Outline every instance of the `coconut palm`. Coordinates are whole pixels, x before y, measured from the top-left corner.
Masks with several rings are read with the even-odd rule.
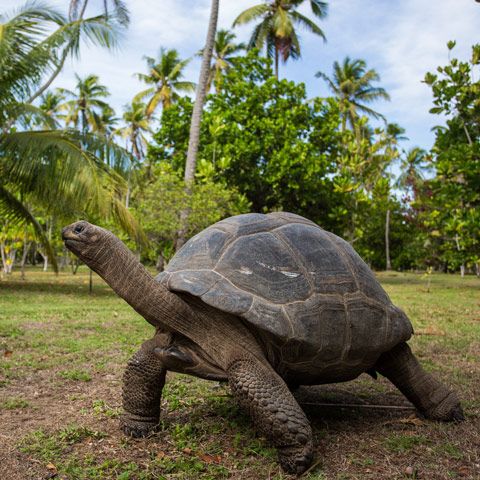
[[[130,20],[130,15],[126,3],[120,0],[102,0],[102,4],[103,14],[107,17],[115,16],[121,26],[128,27]],[[69,7],[69,17],[70,21],[74,21],[83,18],[86,9],[89,2],[89,0],[70,0]],[[111,10],[109,7],[109,3],[111,3]]]
[[[254,47],[261,49],[266,47],[267,56],[275,58],[275,75],[278,80],[279,58],[285,63],[289,58],[298,59],[301,55],[301,49],[299,39],[295,27],[299,26],[319,36],[325,41],[325,34],[318,25],[297,10],[306,0],[271,0],[271,1],[256,5],[242,12],[233,22],[233,26],[242,25],[255,21],[259,21],[253,31],[248,46],[249,50]],[[312,13],[317,18],[322,19],[326,18],[328,5],[326,1],[314,0],[308,0]]]
[[[100,114],[94,116],[95,123],[92,126],[92,131],[110,138],[113,134],[115,132],[115,128],[119,121],[119,119],[116,115],[115,110],[108,105],[105,108],[101,109]]]
[[[401,161],[401,173],[397,181],[397,186],[411,191],[413,195],[413,199],[415,199],[417,195],[419,186],[421,185],[424,180],[424,174],[429,171],[427,152],[419,147],[413,147],[406,152]]]
[[[39,107],[45,114],[53,123],[55,127],[58,127],[62,118],[61,111],[61,106],[65,99],[63,95],[59,92],[53,92],[49,91],[40,96],[40,102]]]
[[[123,116],[124,126],[114,132],[120,135],[127,141],[127,147],[134,157],[140,162],[142,161],[145,156],[145,151],[148,143],[145,134],[151,133],[150,120],[146,113],[146,105],[142,103],[132,102],[133,104],[126,106]]]
[[[45,209],[51,214],[64,217],[94,214],[98,217],[111,215],[132,234],[138,233],[133,219],[124,208],[119,196],[125,188],[124,180],[100,161],[95,152],[104,148],[106,141],[104,137],[85,135],[80,132],[51,129],[33,130],[44,120],[48,118],[48,112],[27,102],[38,89],[45,74],[57,67],[61,53],[71,39],[70,34],[77,32],[80,24],[91,40],[111,45],[115,33],[103,20],[100,24],[95,20],[87,19],[73,23],[69,22],[56,10],[34,3],[30,3],[11,15],[1,15],[0,56],[0,176],[0,217],[19,223],[26,221],[33,225],[37,234],[48,248],[49,243],[43,229],[29,205]],[[112,145],[110,154],[119,158],[128,156],[125,151]],[[50,257],[54,259],[50,248]]]
[[[379,99],[390,100],[388,93],[382,88],[373,86],[372,83],[380,80],[378,73],[373,69],[368,69],[365,61],[361,59],[351,59],[347,56],[341,65],[335,61],[333,65],[333,76],[331,77],[320,71],[315,74],[316,78],[321,78],[325,80],[332,91],[339,101],[342,120],[342,131],[346,129],[347,123],[353,131],[354,130],[360,113],[378,119],[386,120],[383,116],[366,105]]]
[[[202,61],[191,120],[189,134],[189,141],[185,166],[184,179],[187,192],[191,193],[191,187],[194,183],[199,145],[201,121],[207,90],[209,74],[217,27],[219,7],[219,0],[212,0],[211,4],[209,21],[205,44],[203,51]],[[176,245],[176,249],[180,248],[186,240],[186,221],[189,215],[188,208],[181,211],[180,217],[182,226],[177,235]]]
[[[79,129],[84,133],[91,131],[101,131],[101,117],[104,111],[111,110],[110,106],[103,99],[107,98],[109,94],[107,87],[99,83],[99,76],[91,74],[82,79],[78,74],[75,74],[76,84],[73,90],[61,88],[57,90],[67,100],[60,106],[66,113],[64,117],[65,123]]]
[[[235,42],[236,36],[233,32],[225,29],[222,29],[217,32],[212,54],[212,62],[208,79],[207,92],[211,89],[212,84],[214,84],[216,93],[218,93],[221,87],[223,77],[228,70],[232,65],[232,61],[239,57],[234,56],[245,49],[245,44]],[[204,49],[199,51],[199,56],[203,56]]]
[[[145,153],[148,142],[145,134],[151,133],[150,120],[146,113],[146,106],[142,103],[132,102],[132,104],[127,106],[123,115],[124,127],[116,130],[115,133],[121,136],[125,139],[127,148],[131,155],[131,160],[135,159],[138,166],[145,157]],[[134,162],[129,165],[129,171],[127,176],[128,180],[128,184],[125,205],[128,209],[131,189],[131,179]]]
[[[84,14],[89,0],[70,0],[68,20],[69,25],[67,41],[59,48],[59,54],[55,56],[56,61],[54,66],[51,70],[49,75],[42,85],[38,85],[36,90],[32,94],[26,103],[31,103],[45,92],[57,77],[63,68],[66,60],[69,56],[77,58],[80,52],[80,44],[84,38],[96,44],[101,44],[109,48],[116,48],[119,31],[125,28],[129,25],[129,13],[125,3],[120,0],[111,0],[113,5],[113,10],[109,12],[107,0],[103,0],[103,14],[94,16],[88,19],[84,19]]]
[[[187,81],[183,81],[184,70],[190,60],[180,60],[177,50],[161,48],[157,59],[150,57],[145,57],[147,62],[148,70],[148,74],[136,73],[137,77],[144,82],[153,86],[141,92],[134,97],[133,102],[138,103],[148,98],[146,109],[147,116],[151,117],[160,103],[164,109],[170,107],[179,97],[178,92],[195,92],[195,84]]]

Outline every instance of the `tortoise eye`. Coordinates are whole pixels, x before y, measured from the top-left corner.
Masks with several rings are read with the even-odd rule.
[[[74,232],[78,234],[82,233],[84,230],[86,228],[82,225],[78,225],[74,228]]]

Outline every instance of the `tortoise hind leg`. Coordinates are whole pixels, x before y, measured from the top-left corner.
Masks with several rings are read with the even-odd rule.
[[[464,421],[463,411],[456,393],[450,390],[423,369],[406,343],[401,343],[389,351],[381,355],[374,368],[381,374],[389,379],[415,406],[426,418],[444,421]]]

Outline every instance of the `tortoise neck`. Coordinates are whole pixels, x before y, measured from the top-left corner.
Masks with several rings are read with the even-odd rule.
[[[169,307],[172,303],[173,294],[156,281],[130,250],[124,244],[116,244],[110,251],[110,255],[97,260],[96,264],[91,266],[105,281],[113,290],[150,323],[156,327],[168,327],[168,319],[172,314]],[[152,307],[154,301],[164,304],[163,308],[153,314]]]
[[[177,332],[195,340],[203,336],[201,325],[196,321],[191,321],[196,318],[196,314],[188,304],[157,281],[153,277],[125,245],[120,240],[115,239],[108,254],[99,256],[91,267],[101,276],[112,289],[152,325],[163,330]]]

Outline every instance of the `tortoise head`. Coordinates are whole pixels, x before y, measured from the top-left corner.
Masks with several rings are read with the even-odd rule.
[[[120,248],[125,248],[122,242],[114,235],[109,231],[85,221],[79,221],[66,226],[62,231],[62,238],[66,247],[92,269],[96,271],[101,270],[112,258],[115,254],[115,251]]]

